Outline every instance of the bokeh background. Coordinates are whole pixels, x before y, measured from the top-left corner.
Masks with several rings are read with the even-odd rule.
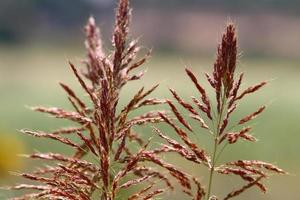
[[[260,140],[255,144],[240,142],[231,149],[226,150],[223,159],[227,160],[239,158],[252,159],[262,159],[278,165],[289,172],[289,176],[273,176],[267,183],[270,192],[262,196],[255,188],[236,199],[259,200],[300,200],[299,188],[300,158],[300,90],[300,0],[254,0],[250,1],[228,0],[132,0],[133,9],[132,36],[141,38],[143,46],[153,48],[154,52],[151,59],[145,66],[148,70],[143,82],[138,82],[128,85],[123,92],[124,100],[129,99],[141,85],[150,86],[159,81],[162,87],[153,95],[161,97],[171,97],[167,92],[167,87],[172,87],[188,98],[195,91],[184,74],[184,66],[188,65],[204,80],[203,72],[210,71],[214,61],[216,46],[227,21],[234,21],[238,26],[240,57],[238,70],[246,72],[244,87],[262,80],[270,80],[270,84],[261,91],[250,97],[240,105],[236,118],[247,114],[262,104],[268,104],[267,112],[251,123],[255,126],[253,133]],[[88,17],[93,14],[100,26],[106,48],[110,48],[109,44],[113,21],[113,14],[116,4],[114,0],[0,0],[0,172],[0,184],[5,185],[17,182],[16,178],[7,175],[11,171],[25,171],[32,168],[32,164],[15,155],[37,151],[70,151],[62,146],[42,139],[38,140],[19,134],[18,130],[24,128],[39,130],[53,130],[62,125],[67,126],[64,122],[30,111],[27,106],[42,105],[70,108],[63,92],[58,85],[58,81],[62,81],[81,91],[67,65],[68,58],[80,66],[80,60],[85,57],[83,27]],[[215,187],[215,194],[222,194],[230,191],[237,179],[219,177]],[[207,174],[191,166],[179,159],[175,159],[182,167],[195,173],[205,181]],[[0,199],[6,199],[15,194],[0,190]],[[206,137],[202,138],[199,130],[199,138],[204,146],[209,144]],[[145,132],[145,137],[152,136],[151,130]],[[177,194],[177,199],[183,199]]]

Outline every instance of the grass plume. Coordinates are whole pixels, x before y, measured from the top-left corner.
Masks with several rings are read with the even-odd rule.
[[[44,166],[31,173],[22,173],[18,175],[38,184],[32,185],[21,184],[9,188],[14,190],[28,189],[37,191],[15,199],[77,199],[88,200],[94,198],[104,200],[112,200],[117,198],[120,191],[145,182],[151,184],[151,188],[144,188],[131,195],[130,199],[150,199],[174,187],[165,175],[159,171],[144,164],[145,161],[155,163],[172,171],[179,180],[182,176],[173,166],[167,166],[148,149],[148,142],[144,142],[137,133],[133,132],[132,127],[151,123],[157,123],[163,120],[156,110],[130,118],[132,112],[142,107],[164,103],[164,101],[147,97],[159,86],[155,85],[147,90],[142,87],[121,111],[117,112],[122,88],[129,82],[141,79],[145,72],[132,73],[145,63],[150,54],[150,51],[143,56],[139,56],[140,47],[138,45],[138,40],[130,40],[128,36],[131,15],[131,11],[128,0],[120,0],[116,12],[115,24],[112,36],[112,44],[113,48],[108,54],[103,50],[100,30],[96,27],[95,20],[91,17],[85,27],[86,39],[85,44],[87,51],[87,57],[84,61],[85,69],[80,71],[73,63],[69,62],[70,67],[78,82],[89,99],[89,103],[85,102],[65,83],[59,84],[66,93],[68,99],[73,107],[73,111],[68,111],[61,108],[55,108],[36,107],[32,110],[48,114],[54,117],[68,120],[78,125],[76,127],[64,128],[50,132],[22,130],[22,132],[31,136],[50,139],[61,143],[75,150],[72,156],[51,153],[36,153],[26,156],[30,158],[53,162],[52,166]],[[165,189],[155,187],[155,183],[161,181],[165,183]],[[138,151],[129,147],[128,143],[134,143],[140,146]],[[87,155],[91,155],[96,162],[91,162],[86,159]],[[69,135],[73,135],[78,138],[76,143],[70,139]],[[101,195],[95,198],[94,194]]]
[[[233,24],[228,24],[222,37],[220,45],[218,46],[216,60],[214,64],[212,75],[205,74],[207,80],[214,91],[216,104],[213,104],[205,89],[200,83],[194,73],[188,68],[185,69],[187,75],[197,90],[199,98],[192,97],[192,103],[187,102],[182,99],[174,89],[169,89],[176,102],[188,112],[191,119],[196,120],[201,128],[210,133],[213,144],[211,152],[202,148],[195,143],[190,139],[189,132],[194,132],[192,127],[185,118],[183,113],[180,113],[171,99],[167,101],[172,112],[180,125],[179,125],[170,117],[164,114],[160,114],[164,121],[173,129],[183,142],[183,144],[179,143],[157,129],[155,131],[172,149],[182,157],[189,161],[206,167],[209,173],[208,182],[206,188],[197,193],[195,199],[203,199],[210,200],[219,198],[212,194],[214,182],[214,177],[216,173],[224,175],[234,175],[239,177],[247,183],[239,189],[234,190],[222,199],[230,199],[239,195],[251,187],[256,187],[263,192],[266,192],[266,187],[262,181],[268,177],[270,173],[281,174],[286,173],[279,168],[269,163],[255,160],[239,160],[226,163],[219,163],[219,159],[224,149],[242,139],[251,142],[255,142],[256,138],[250,134],[251,128],[245,124],[258,116],[265,110],[265,106],[261,106],[258,110],[245,116],[237,122],[232,122],[231,117],[236,109],[239,101],[243,99],[248,95],[255,93],[267,83],[264,81],[241,91],[241,86],[244,74],[236,75],[237,54],[238,56],[236,31]]]
[[[207,80],[214,91],[215,97],[211,98],[194,73],[188,67],[184,70],[197,90],[196,97],[191,97],[191,103],[180,97],[176,90],[169,89],[175,100],[163,100],[148,97],[159,85],[153,86],[147,90],[143,87],[134,94],[124,107],[120,109],[121,91],[128,82],[141,79],[145,75],[143,71],[135,73],[147,60],[150,55],[150,51],[140,57],[138,40],[132,40],[128,37],[130,25],[131,11],[128,0],[119,0],[111,42],[113,49],[107,52],[103,49],[100,31],[92,16],[85,27],[86,38],[85,43],[87,55],[84,61],[85,68],[81,71],[70,61],[70,68],[85,94],[90,102],[86,102],[65,83],[60,84],[73,108],[71,111],[55,107],[33,107],[35,111],[45,113],[59,119],[69,120],[75,126],[47,132],[30,130],[21,130],[25,134],[38,138],[44,138],[58,142],[70,147],[73,151],[73,155],[67,155],[63,153],[34,153],[25,157],[53,163],[37,169],[30,173],[18,173],[17,175],[36,183],[34,184],[21,184],[5,188],[13,190],[29,190],[30,192],[12,199],[46,199],[89,200],[93,199],[106,200],[114,200],[120,197],[120,191],[135,187],[127,198],[133,200],[144,199],[154,199],[166,192],[177,188],[174,184],[179,185],[182,192],[186,194],[189,199],[198,200],[211,200],[222,199],[227,200],[238,196],[250,188],[255,187],[266,193],[266,187],[263,181],[271,174],[284,174],[284,171],[272,164],[263,161],[253,160],[235,160],[225,163],[220,163],[219,159],[224,149],[241,140],[255,143],[256,139],[251,133],[251,127],[246,124],[257,117],[266,109],[262,106],[252,113],[246,115],[237,122],[233,122],[231,118],[237,108],[239,101],[262,88],[267,83],[264,81],[241,91],[241,85],[245,74],[236,75],[237,55],[238,55],[236,30],[233,24],[227,25],[218,48],[212,74],[205,74]],[[208,171],[208,182],[205,184],[178,167],[165,161],[162,156],[168,153],[175,153],[198,166],[203,165]],[[166,123],[180,138],[180,142],[170,137],[154,126],[154,132],[160,137],[162,141],[158,147],[149,148],[151,140],[145,141],[140,137],[141,133],[136,133],[132,127],[143,125],[154,125],[162,122]],[[239,176],[246,184],[230,192],[224,197],[217,197],[213,194],[214,178],[215,174]],[[195,132],[195,128],[191,125],[190,120],[195,120],[202,129],[210,134],[213,145],[211,150],[201,148],[190,136],[190,132]],[[137,116],[131,115],[138,109],[148,106],[155,106],[161,104],[166,104],[172,113],[161,110],[155,110],[143,113]],[[177,104],[185,109],[182,113]],[[186,116],[184,111],[189,113],[189,120]],[[93,158],[94,162],[89,161],[88,156]],[[139,148],[131,148],[133,143]]]

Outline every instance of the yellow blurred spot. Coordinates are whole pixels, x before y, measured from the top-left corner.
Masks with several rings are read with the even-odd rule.
[[[17,138],[13,136],[1,133],[0,134],[0,178],[5,176],[9,174],[10,171],[19,170],[22,166],[22,159],[17,155],[24,153],[24,146],[20,139]]]

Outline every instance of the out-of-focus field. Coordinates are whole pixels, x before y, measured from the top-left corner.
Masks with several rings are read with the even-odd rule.
[[[25,170],[32,167],[29,163],[17,161],[13,152],[23,153],[35,151],[68,151],[63,146],[43,139],[34,139],[17,133],[17,129],[28,128],[38,130],[51,130],[63,126],[69,126],[63,121],[51,118],[41,114],[32,112],[25,107],[38,105],[63,107],[70,109],[64,93],[58,86],[58,80],[69,84],[83,94],[73,75],[67,65],[67,59],[73,60],[80,67],[80,61],[84,54],[83,49],[75,48],[67,48],[63,49],[19,46],[19,47],[0,48],[0,141],[0,171],[0,184],[12,184],[14,180],[5,176],[3,170]],[[239,62],[238,71],[246,72],[244,87],[262,80],[270,80],[270,84],[259,92],[246,98],[241,104],[234,119],[250,113],[263,104],[269,105],[267,111],[252,123],[254,127],[253,134],[260,140],[254,144],[242,142],[225,151],[223,160],[233,160],[238,158],[251,159],[261,159],[278,165],[290,173],[286,176],[273,176],[268,182],[269,192],[263,196],[253,189],[236,199],[299,200],[300,146],[300,93],[299,89],[300,83],[300,60],[287,60],[274,58],[252,58],[242,57]],[[151,60],[145,65],[147,72],[143,80],[130,83],[123,91],[123,103],[131,97],[142,86],[149,87],[158,82],[162,84],[154,96],[171,98],[168,92],[168,87],[174,88],[188,100],[189,96],[195,95],[195,90],[184,73],[184,65],[190,66],[198,76],[202,84],[207,85],[202,72],[210,71],[214,60],[214,56],[209,57],[159,53],[154,53]],[[229,192],[237,179],[229,177],[220,178],[216,182],[215,189],[221,194]],[[207,174],[201,169],[198,169],[176,157],[171,162],[178,162],[184,168],[197,174],[205,182]],[[199,129],[199,141],[204,146],[209,146],[208,139]],[[0,199],[5,199],[12,193],[0,191]],[[145,138],[153,135],[150,129],[146,129]],[[178,193],[174,199],[181,199]],[[165,129],[167,133],[173,131]]]

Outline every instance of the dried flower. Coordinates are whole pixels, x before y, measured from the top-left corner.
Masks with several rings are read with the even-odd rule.
[[[161,122],[161,112],[153,111],[130,118],[132,112],[144,106],[161,104],[166,102],[155,98],[147,98],[159,85],[154,86],[148,90],[141,88],[121,111],[117,112],[118,103],[120,98],[120,92],[124,85],[131,81],[139,79],[143,76],[143,72],[132,75],[132,71],[138,68],[146,61],[150,54],[150,51],[140,59],[136,59],[140,48],[137,40],[128,41],[128,36],[131,12],[128,0],[119,0],[112,40],[113,50],[107,55],[102,48],[102,43],[99,30],[96,26],[94,18],[90,18],[85,28],[86,36],[85,44],[87,51],[87,58],[84,62],[86,66],[83,74],[70,62],[70,67],[82,88],[88,96],[92,106],[84,101],[66,84],[60,83],[75,111],[67,111],[63,109],[54,107],[53,108],[35,107],[33,110],[74,122],[78,126],[67,128],[63,128],[49,133],[40,131],[22,130],[22,132],[35,137],[51,139],[73,148],[75,152],[72,156],[51,153],[36,153],[25,157],[47,161],[53,161],[53,165],[40,168],[31,174],[27,173],[17,174],[22,177],[38,183],[34,185],[21,184],[8,188],[17,190],[28,189],[37,191],[15,199],[26,199],[30,198],[84,200],[90,200],[97,189],[100,193],[99,199],[106,200],[114,200],[120,191],[144,182],[148,183],[151,187],[147,186],[130,197],[130,199],[137,199],[142,195],[144,199],[150,199],[169,189],[175,189],[164,173],[143,165],[146,160],[167,169],[180,183],[186,181],[186,176],[174,167],[166,164],[151,151],[146,149],[148,145],[132,130],[132,126]],[[153,186],[160,180],[166,183],[166,189],[158,189]],[[139,150],[133,149],[127,144],[134,142],[141,146]],[[66,136],[71,134],[78,137],[77,143]],[[97,162],[90,162],[85,159],[88,154]],[[131,179],[127,180],[129,174]]]
[[[185,70],[198,92],[199,97],[192,97],[192,103],[184,101],[175,90],[169,89],[176,101],[189,113],[189,117],[197,122],[200,127],[211,135],[214,143],[213,151],[209,152],[198,145],[191,139],[189,133],[195,130],[190,123],[171,100],[162,100],[148,97],[159,85],[155,85],[146,91],[143,86],[123,108],[119,109],[120,92],[127,83],[141,78],[145,72],[131,73],[145,63],[151,52],[137,59],[140,48],[137,40],[129,41],[128,37],[131,12],[129,5],[129,0],[119,0],[112,37],[112,50],[108,55],[102,48],[102,43],[99,29],[95,26],[95,21],[91,16],[85,28],[86,36],[85,44],[87,51],[87,57],[84,63],[86,67],[82,74],[70,61],[69,65],[77,80],[89,99],[88,104],[84,101],[66,84],[60,83],[68,98],[74,110],[70,111],[59,108],[34,107],[33,110],[71,121],[75,126],[48,132],[25,130],[20,132],[36,137],[50,139],[68,146],[74,150],[73,155],[66,155],[62,153],[35,153],[24,157],[50,162],[54,164],[41,167],[30,173],[21,173],[17,175],[37,184],[21,184],[6,188],[13,190],[29,190],[33,192],[14,199],[46,199],[89,200],[97,194],[97,199],[106,200],[112,200],[116,199],[120,191],[139,185],[145,186],[134,192],[127,198],[131,200],[144,199],[152,199],[169,190],[175,190],[173,179],[181,186],[183,192],[194,200],[215,200],[220,199],[211,193],[214,173],[239,176],[246,184],[239,189],[234,190],[224,197],[225,200],[235,197],[252,187],[256,187],[266,193],[266,188],[262,180],[268,177],[269,173],[284,174],[283,170],[269,163],[255,160],[240,160],[219,164],[218,159],[227,145],[236,143],[241,139],[253,142],[257,141],[250,133],[251,127],[240,127],[255,118],[265,110],[265,106],[239,120],[232,128],[227,128],[231,121],[231,116],[237,108],[237,102],[249,94],[254,93],[267,83],[263,82],[248,88],[242,92],[239,92],[243,78],[243,73],[237,79],[235,73],[237,58],[237,40],[234,25],[228,24],[217,51],[217,56],[212,75],[205,74],[208,81],[215,91],[216,105],[215,107],[204,88],[190,69]],[[170,152],[175,153],[197,165],[203,164],[209,171],[209,180],[207,189],[196,177],[192,176],[180,169],[175,165],[165,161],[159,156]],[[182,142],[175,141],[154,126],[154,131],[164,142],[159,147],[149,149],[150,138],[146,143],[132,128],[136,126],[164,122],[176,132]],[[132,112],[142,107],[166,103],[170,108],[174,117],[163,111],[151,111],[132,117]],[[94,159],[94,163],[86,158],[87,154]],[[75,135],[77,141],[70,139],[69,135]],[[133,149],[130,143],[135,143],[139,147]],[[178,120],[179,126],[174,118]]]
[[[178,135],[184,144],[182,144],[170,138],[156,128],[155,131],[169,145],[161,145],[168,150],[163,153],[174,152],[182,157],[199,165],[202,164],[208,168],[209,174],[209,180],[207,188],[203,190],[199,182],[194,182],[199,188],[194,199],[219,199],[211,194],[213,183],[213,177],[215,172],[222,174],[240,176],[247,184],[240,189],[236,190],[229,193],[224,199],[229,199],[238,196],[250,187],[257,186],[263,193],[267,190],[261,180],[268,177],[268,173],[284,174],[284,171],[271,164],[260,161],[252,161],[240,160],[219,165],[218,160],[223,151],[229,144],[233,144],[237,142],[241,139],[248,141],[255,142],[256,138],[250,134],[251,127],[244,127],[240,128],[239,126],[243,125],[255,118],[265,110],[265,106],[239,120],[240,121],[229,128],[227,127],[231,122],[231,116],[237,108],[237,102],[247,95],[255,92],[267,83],[264,81],[248,88],[239,94],[239,92],[243,78],[243,73],[237,79],[235,73],[237,58],[237,39],[234,24],[228,24],[222,38],[221,43],[218,47],[216,61],[215,61],[212,75],[205,74],[208,81],[214,90],[216,98],[216,108],[214,108],[211,99],[209,98],[205,89],[199,82],[195,75],[190,69],[186,68],[186,72],[198,91],[200,98],[192,97],[192,103],[188,103],[181,98],[174,89],[170,89],[174,98],[183,108],[189,112],[190,118],[199,122],[199,126],[211,134],[214,143],[212,152],[208,153],[207,151],[191,141],[188,132],[194,132],[194,130],[181,112],[179,112],[174,103],[169,99],[167,102],[175,117],[183,127],[178,126],[170,117],[160,113],[162,118]]]

